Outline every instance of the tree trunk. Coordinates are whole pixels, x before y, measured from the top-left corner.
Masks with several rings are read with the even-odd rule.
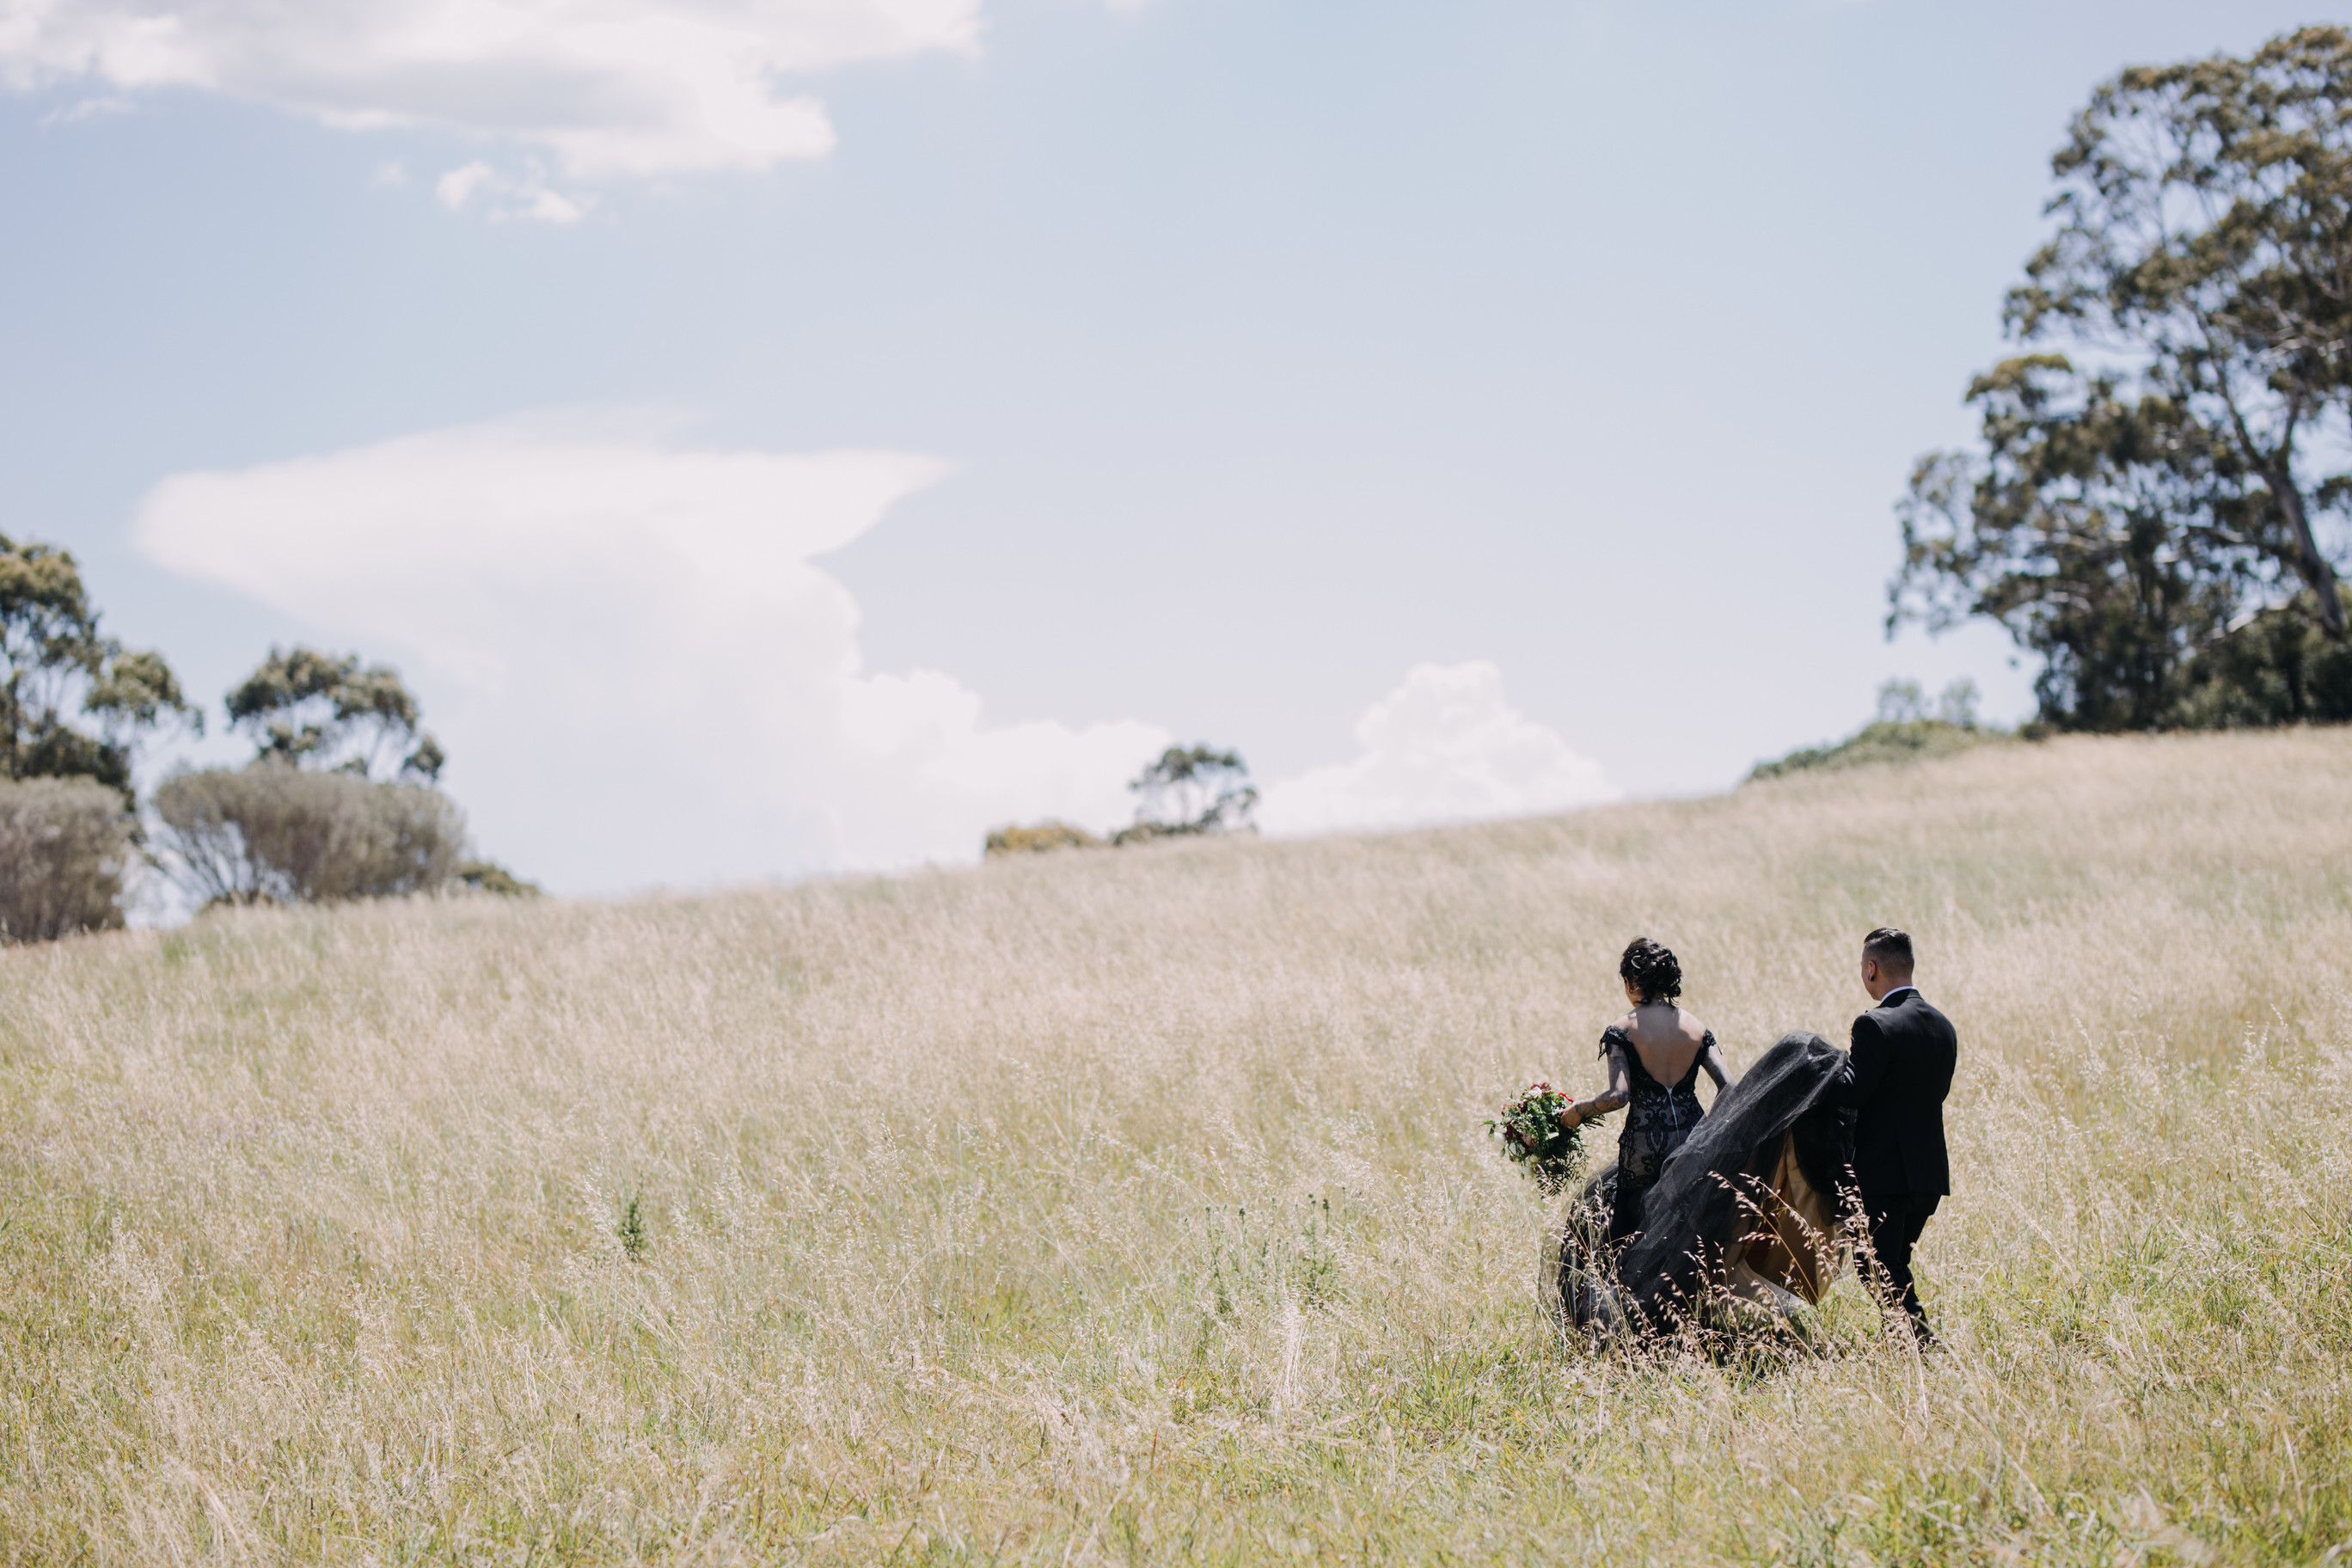
[[[2286,514],[2294,536],[2299,569],[2315,594],[2324,626],[2331,637],[2340,641],[2347,637],[2347,621],[2334,569],[2318,548],[2300,491],[2290,479],[2279,475],[2268,478],[2273,492]]]

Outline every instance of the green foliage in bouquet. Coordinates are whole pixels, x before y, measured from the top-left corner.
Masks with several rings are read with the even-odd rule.
[[[1487,1131],[1501,1141],[1506,1156],[1527,1169],[1547,1193],[1561,1190],[1575,1177],[1582,1161],[1581,1131],[1562,1129],[1559,1113],[1574,1103],[1574,1097],[1557,1091],[1546,1081],[1532,1083],[1525,1094],[1506,1106],[1498,1118],[1486,1121]]]

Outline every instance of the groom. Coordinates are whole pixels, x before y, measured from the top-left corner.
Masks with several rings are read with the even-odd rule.
[[[1958,1061],[1954,1026],[1912,985],[1914,962],[1911,938],[1900,930],[1881,927],[1864,938],[1860,975],[1874,1007],[1853,1021],[1850,1058],[1834,1092],[1834,1103],[1855,1109],[1853,1185],[1844,1201],[1858,1204],[1867,1226],[1871,1258],[1864,1262],[1864,1279],[1888,1310],[1899,1307],[1922,1346],[1936,1343],[1915,1289],[1909,1259],[1925,1225],[1951,1188],[1941,1111]]]

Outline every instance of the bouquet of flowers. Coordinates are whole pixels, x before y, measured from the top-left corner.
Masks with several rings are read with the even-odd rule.
[[[1505,1156],[1527,1168],[1546,1192],[1557,1191],[1573,1179],[1581,1159],[1580,1131],[1562,1129],[1559,1112],[1576,1103],[1573,1097],[1554,1089],[1548,1082],[1537,1081],[1519,1098],[1504,1107],[1499,1117],[1486,1121],[1488,1131],[1501,1140]]]

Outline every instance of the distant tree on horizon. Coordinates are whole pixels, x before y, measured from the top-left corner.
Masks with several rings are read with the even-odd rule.
[[[420,708],[394,668],[383,665],[362,666],[357,654],[330,655],[299,645],[287,651],[274,647],[263,664],[226,697],[232,726],[255,739],[257,760],[274,760],[299,767],[342,771],[371,778],[386,770],[391,777],[436,781],[447,759],[434,737],[419,729]]]
[[[1249,779],[1247,764],[1235,750],[1218,750],[1202,743],[1189,747],[1170,746],[1128,785],[1139,797],[1135,825],[1115,835],[1114,843],[1122,845],[1159,837],[1214,834],[1248,828],[1260,795]]]
[[[203,715],[185,701],[174,675],[160,652],[127,650],[100,630],[100,614],[91,605],[72,553],[49,544],[0,535],[0,778],[89,777],[130,795],[134,751],[143,734],[175,718],[201,734]]]
[[[1992,617],[2044,663],[2036,685],[2042,721],[2059,728],[2105,731],[2352,719],[2352,647],[2339,572],[2319,526],[2352,514],[2352,31],[2324,26],[2277,37],[2250,56],[2128,69],[2097,89],[2053,163],[2058,229],[2006,300],[2004,324],[2027,352],[1977,376],[1967,397],[1981,415],[1981,451],[1933,453],[1920,461],[1898,510],[1906,555],[1889,593],[1888,632],[1915,618],[1937,632],[1973,616]]]

